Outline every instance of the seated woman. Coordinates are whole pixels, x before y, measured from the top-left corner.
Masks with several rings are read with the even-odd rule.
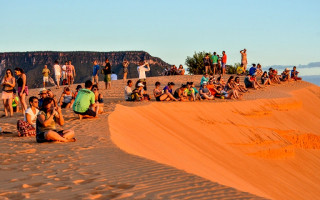
[[[69,87],[65,87],[61,96],[59,100],[59,105],[60,103],[61,108],[70,108],[73,103],[74,99],[74,96],[72,92]]]
[[[185,71],[182,65],[179,65],[178,72],[179,75],[184,75],[185,73]]]
[[[267,84],[271,85],[271,81],[268,76],[268,75],[266,71],[262,74],[261,78],[261,82],[263,85],[267,85]]]
[[[278,73],[277,70],[273,69],[274,68],[269,68],[269,74],[268,74],[270,79],[272,82],[280,84],[281,83],[278,75],[276,74]]]
[[[287,68],[282,72],[280,80],[283,81],[290,81],[290,72],[289,68]]]
[[[211,80],[210,78],[209,83],[207,83],[207,87],[210,92],[214,97],[217,91],[216,90],[216,85],[215,87],[214,82],[212,78]]]
[[[235,86],[239,91],[244,93],[247,92],[248,92],[248,90],[245,85],[241,84],[240,82],[240,78],[237,76],[235,79]]]
[[[214,98],[214,97],[211,93],[209,89],[207,87],[207,83],[205,82],[203,82],[202,87],[200,90],[200,95],[202,99],[213,100]]]
[[[128,101],[132,101],[131,96],[132,92],[132,88],[131,88],[133,84],[132,80],[128,80],[127,83],[127,84],[124,89],[125,100]]]
[[[157,81],[155,84],[155,89],[153,91],[154,96],[156,100],[156,101],[160,101],[160,97],[162,94],[162,90],[160,90],[160,84],[161,86],[160,82]]]
[[[187,86],[183,84],[182,85],[180,88],[176,89],[173,96],[178,100],[182,101],[186,101],[188,100],[186,96],[184,96],[184,92],[187,88]]]
[[[103,111],[103,104],[104,106],[103,100],[103,96],[100,92],[99,94],[99,90],[97,85],[93,85],[91,91],[94,93],[95,97],[95,102],[98,106],[99,108],[98,112],[100,115]]]
[[[257,75],[256,73],[257,76],[262,76],[263,73],[261,64],[260,65],[258,62],[256,71]]]
[[[297,71],[296,70],[296,65],[295,67],[294,65],[293,70],[291,70],[291,78],[296,81],[298,80],[302,80],[302,78],[300,77],[298,77],[299,72]]]
[[[60,107],[56,108],[54,104],[54,100],[51,98],[45,98],[43,103],[42,108],[37,118],[36,125],[36,141],[39,143],[55,141],[66,142],[74,142],[75,140],[74,135],[74,131],[72,130],[65,130],[57,131],[56,128],[56,123],[60,125],[61,127],[64,123],[64,119],[61,112],[61,108]]]
[[[224,91],[222,87],[221,86],[217,86],[216,88],[216,92],[215,97],[223,99],[232,99],[234,96],[232,92],[233,91],[228,92]]]
[[[233,93],[233,96],[237,99],[239,99],[241,95],[239,95],[239,93],[235,86],[234,81],[234,76],[230,76],[226,84],[224,89],[225,91],[231,93],[229,92]]]
[[[169,82],[168,85],[163,88],[164,93],[160,96],[160,100],[163,101],[168,101],[172,100],[174,101],[178,101],[173,95],[173,91],[172,91],[175,84],[173,82]]]
[[[216,85],[219,86],[219,85],[223,88],[224,88],[226,83],[225,82],[222,76],[221,75],[217,78]]]
[[[194,91],[192,86],[193,84],[193,82],[187,82],[187,87],[184,92],[184,96],[187,97],[188,100],[190,101],[194,101],[196,100],[195,95],[195,91]]]
[[[38,104],[38,98],[34,96],[33,96],[29,98],[29,103],[30,107],[25,111],[24,121],[20,120],[18,120],[17,125],[18,132],[18,136],[35,136],[36,134],[36,124],[37,116],[39,112],[38,108],[37,110]]]

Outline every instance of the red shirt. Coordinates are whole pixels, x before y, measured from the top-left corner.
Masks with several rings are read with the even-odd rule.
[[[227,62],[227,55],[225,53],[222,58],[222,62],[225,63]]]

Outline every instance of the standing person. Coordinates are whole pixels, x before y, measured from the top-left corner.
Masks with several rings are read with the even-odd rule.
[[[213,75],[215,75],[218,65],[218,58],[219,58],[216,54],[216,52],[214,52],[212,56],[213,70]]]
[[[19,68],[15,68],[15,73],[19,78],[17,79],[18,89],[18,93],[19,99],[21,103],[22,113],[25,113],[26,108],[27,110],[27,105],[25,99],[27,95],[28,97],[28,92],[27,79],[26,75],[23,70],[24,69]]]
[[[122,64],[123,66],[123,81],[125,82],[127,78],[128,70],[129,63],[125,58]]]
[[[65,63],[66,64],[61,67],[62,73],[62,83],[67,79],[66,70],[68,64],[67,60]]]
[[[8,116],[8,112],[10,113],[10,117],[14,116],[13,115],[13,109],[12,104],[13,96],[13,92],[15,85],[15,79],[13,76],[12,70],[7,68],[6,73],[1,83],[2,89],[2,98],[4,106],[5,115],[6,117]]]
[[[66,70],[68,82],[69,87],[71,84],[73,84],[75,76],[76,76],[76,74],[74,66],[73,67],[72,63],[70,59],[68,62],[68,65],[66,66]]]
[[[211,74],[212,73],[211,66],[212,61],[211,60],[208,53],[207,52],[204,58],[203,57],[203,62],[205,69],[205,73],[208,73],[209,70]]]
[[[221,64],[221,57],[218,55],[217,54],[218,60],[218,73],[221,74],[222,73]]]
[[[50,71],[47,67],[47,65],[44,65],[44,69],[42,70],[43,78],[43,86],[45,89],[46,83],[50,82],[49,81],[49,77]]]
[[[93,67],[92,79],[92,83],[98,85],[99,79],[98,74],[98,70],[99,72],[100,66],[98,64],[97,60],[94,60],[93,63],[94,66]]]
[[[54,66],[53,66],[55,74],[56,84],[57,82],[57,89],[61,88],[60,87],[61,70],[61,68],[58,61],[57,60],[54,62]]]
[[[223,57],[222,55],[222,75],[226,74],[225,73],[227,60],[227,56],[224,50],[222,53]]]
[[[95,96],[93,92],[91,91],[92,87],[92,82],[89,80],[85,82],[85,89],[80,89],[75,99],[72,107],[74,112],[79,115],[80,121],[84,116],[87,117],[96,117],[97,115],[99,110],[99,106],[95,103]]]
[[[104,79],[106,91],[108,88],[108,86],[110,90],[111,88],[111,65],[108,58],[105,61],[105,66],[103,70],[102,71],[103,75],[104,73]]]
[[[247,67],[247,62],[248,64],[247,60],[247,56],[246,49],[244,49],[240,51],[241,57],[241,64],[243,64],[244,69],[244,73],[246,71]]]
[[[144,61],[141,60],[139,63],[139,67],[138,65],[137,69],[139,76],[139,80],[142,84],[143,82],[144,88],[145,92],[147,90],[146,81],[146,75],[145,73],[146,71],[150,71],[150,67],[149,64]],[[145,67],[146,66],[148,67]]]

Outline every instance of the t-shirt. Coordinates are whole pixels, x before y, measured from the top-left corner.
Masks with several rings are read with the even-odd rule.
[[[203,76],[201,80],[200,85],[204,84],[202,83],[204,82],[208,82],[209,80],[210,79]]]
[[[78,93],[73,105],[73,110],[77,112],[83,113],[87,111],[89,109],[90,105],[95,103],[95,97],[94,93],[90,90],[86,89],[80,89],[78,92]]]
[[[131,87],[127,86],[126,86],[124,90],[125,100],[128,100],[132,93],[132,91]]]
[[[42,73],[44,77],[48,77],[49,76],[50,70],[48,68],[44,68],[42,72]]]
[[[27,114],[31,116],[31,123],[32,121],[31,125],[34,127],[36,127],[36,125],[37,115],[39,114],[39,110],[37,109],[36,108],[36,113],[34,114],[31,108],[28,108],[25,112],[25,114]],[[24,121],[27,121],[26,115],[24,115]]]
[[[222,63],[226,64],[227,62],[227,55],[225,53],[222,57]]]
[[[63,65],[62,67],[62,71],[65,72],[66,70],[66,65]]]
[[[218,62],[218,56],[217,55],[213,55],[212,58],[212,60],[213,64],[217,64]]]
[[[144,65],[138,66],[137,69],[139,75],[139,79],[146,79],[146,76],[145,71],[150,71],[150,70],[149,66],[148,68],[145,67],[145,63]]]
[[[14,107],[12,108],[17,107],[17,103],[19,102],[19,98],[16,96],[17,97],[13,98],[12,103],[12,107]]]
[[[204,66],[210,66],[211,60],[212,59],[208,58],[204,57],[203,60]]]
[[[117,75],[115,74],[111,74],[111,80],[117,80]]]
[[[208,88],[201,88],[201,90],[200,88],[201,92],[206,94],[210,91],[209,90]]]
[[[106,65],[104,69],[103,70],[103,71],[105,75],[110,74],[111,74],[111,64],[110,63],[106,63]]]
[[[172,94],[172,89],[169,88],[169,86],[165,86],[163,90],[164,90],[165,93],[167,89],[168,91],[168,92]]]
[[[36,133],[38,134],[42,132],[46,132],[50,130],[56,130],[56,124],[55,120],[56,120],[55,116],[54,116],[50,124],[45,127],[38,121],[40,120],[36,120]],[[43,115],[45,116],[45,120],[47,120],[49,118],[45,112],[43,111],[41,111],[37,114],[39,115]],[[55,115],[58,113],[53,114]]]
[[[209,91],[210,91],[213,96],[214,94],[215,96],[216,92],[214,89],[215,86],[212,84],[213,85],[209,84],[208,83],[207,87]]]
[[[255,67],[251,67],[249,70],[249,74],[252,76],[253,74],[254,76],[257,70]]]
[[[92,76],[96,76],[99,70],[100,66],[99,65],[95,65],[93,68],[93,71]]]
[[[53,67],[54,68],[55,76],[60,76],[61,74],[61,69],[60,65],[55,64]]]

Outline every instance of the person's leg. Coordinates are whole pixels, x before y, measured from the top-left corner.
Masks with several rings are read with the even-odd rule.
[[[6,118],[8,116],[8,112],[7,99],[3,99],[4,110]]]
[[[60,76],[56,76],[57,89],[58,88],[60,88]]]
[[[205,66],[205,73],[208,73],[208,66]]]
[[[43,77],[43,86],[45,89],[45,77]]]
[[[68,140],[71,139],[73,139],[75,134],[74,135],[74,131],[70,129],[66,130],[64,130],[63,133],[63,137]]]
[[[127,73],[125,72],[123,76],[123,80],[126,81],[127,77]]]
[[[25,99],[26,95],[24,92],[20,97],[19,95],[19,99],[21,103],[22,113],[24,114],[27,108],[27,105]]]
[[[12,117],[13,115],[13,111],[12,102],[12,98],[8,98],[10,99],[7,99],[8,108],[10,112],[10,116]]]
[[[51,130],[45,133],[45,139],[51,141],[58,141],[63,142],[67,142],[69,141],[65,138],[61,136],[56,132]]]

